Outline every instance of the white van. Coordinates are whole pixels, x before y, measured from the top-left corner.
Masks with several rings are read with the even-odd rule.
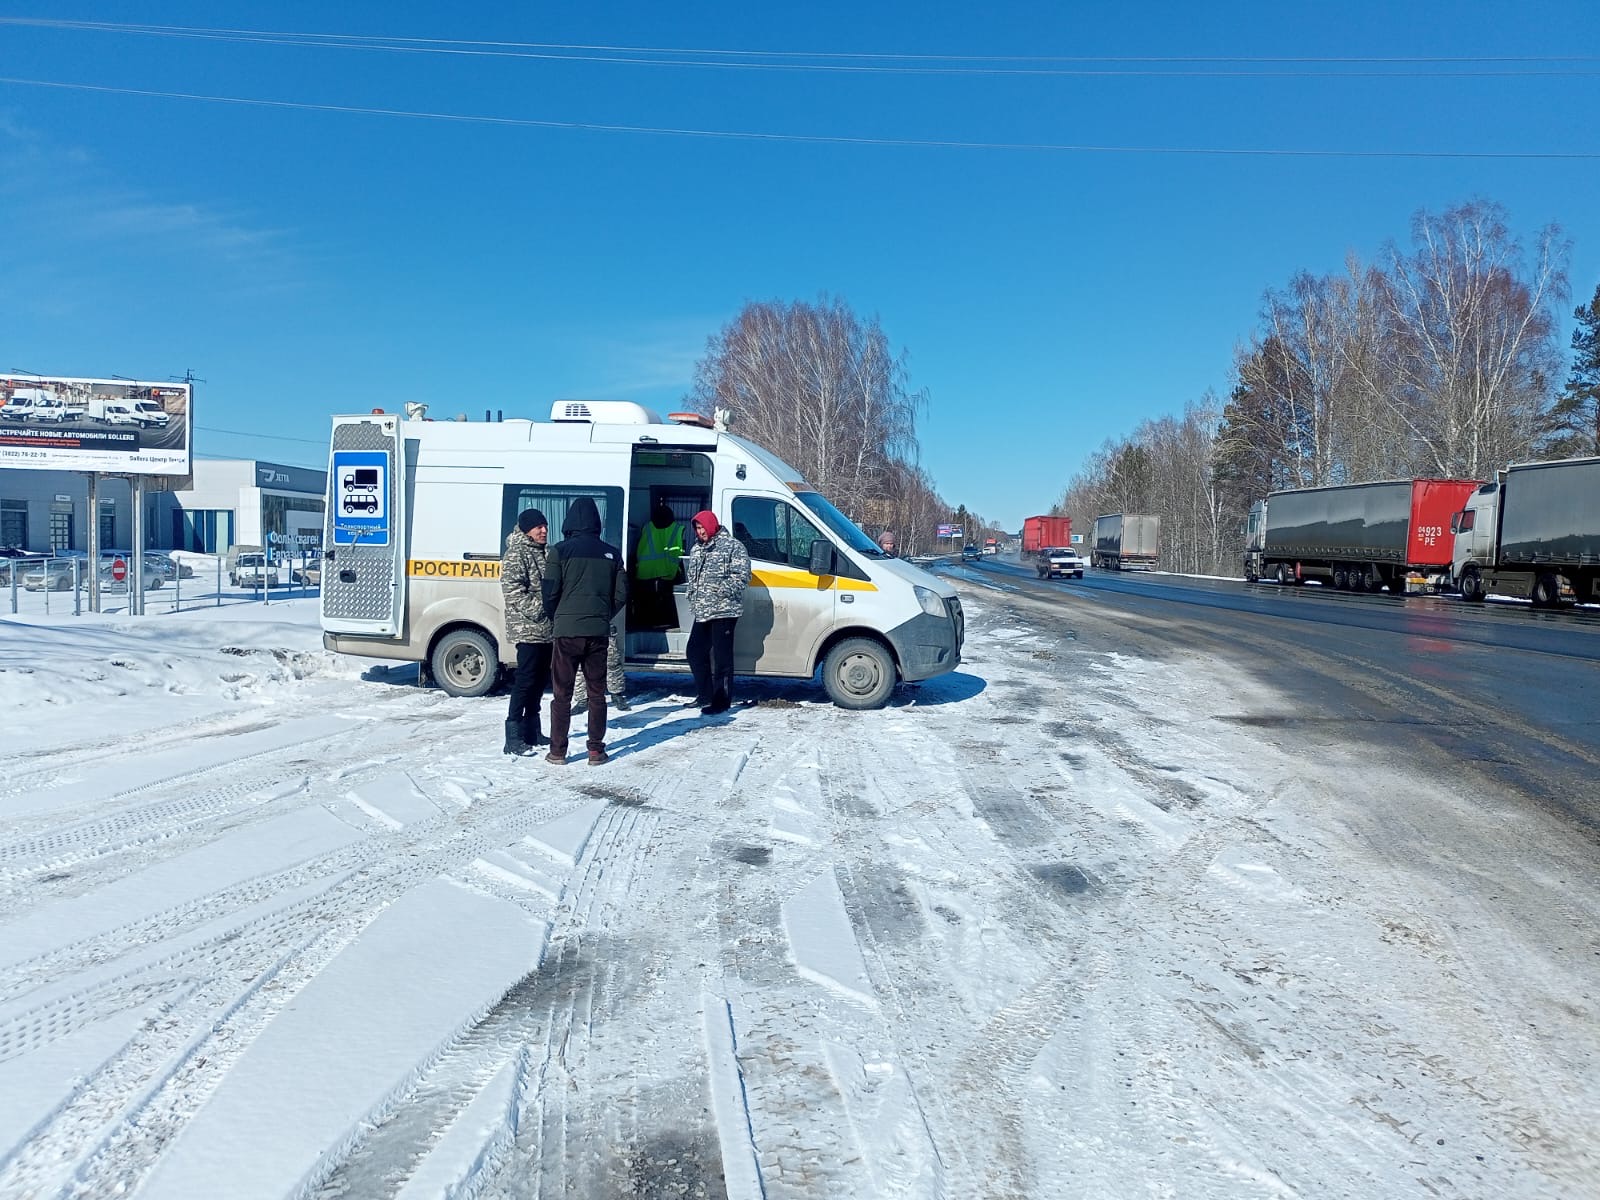
[[[160,402],[146,399],[137,401],[133,405],[133,414],[137,422],[144,427],[164,428],[169,424],[170,416]]]
[[[131,402],[123,399],[95,395],[89,398],[86,408],[86,413],[89,418],[105,424],[116,425],[139,425],[140,421],[133,408]]]
[[[68,418],[67,408],[54,392],[43,389],[18,389],[0,409],[0,416],[10,420],[60,423]]]
[[[906,562],[885,556],[866,535],[774,455],[693,415],[675,414],[669,423],[631,402],[562,402],[555,404],[549,423],[515,420],[493,423],[410,421],[388,414],[334,417],[321,586],[321,621],[326,649],[355,655],[416,661],[447,693],[478,696],[495,686],[502,664],[515,663],[515,647],[506,641],[498,570],[505,539],[522,509],[539,508],[549,518],[553,545],[572,501],[586,495],[599,507],[605,540],[622,547],[630,567],[642,527],[657,504],[667,504],[688,531],[691,514],[708,508],[750,549],[752,572],[735,638],[735,671],[741,675],[811,678],[820,666],[828,695],[843,708],[883,706],[898,682],[931,678],[959,665],[964,616],[953,586]],[[638,668],[687,670],[685,647],[693,620],[680,582],[674,590],[678,620],[671,627],[626,628],[626,662]]]

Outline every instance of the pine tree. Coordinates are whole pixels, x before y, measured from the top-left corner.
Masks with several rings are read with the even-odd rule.
[[[1574,311],[1577,327],[1572,334],[1573,366],[1564,390],[1551,409],[1545,451],[1554,457],[1600,455],[1600,285],[1592,300]]]

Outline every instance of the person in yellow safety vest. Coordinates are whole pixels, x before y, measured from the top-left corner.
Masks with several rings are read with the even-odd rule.
[[[683,525],[676,521],[670,508],[663,502],[654,507],[651,520],[641,531],[634,562],[634,571],[638,584],[636,608],[639,619],[638,627],[659,629],[676,628],[678,621],[672,589],[680,573],[680,562],[685,552],[685,537]]]

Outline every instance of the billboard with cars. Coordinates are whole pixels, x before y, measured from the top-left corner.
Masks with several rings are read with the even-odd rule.
[[[0,467],[87,471],[115,474],[142,474],[178,477],[190,474],[192,445],[192,386],[188,383],[36,376],[0,377]]]

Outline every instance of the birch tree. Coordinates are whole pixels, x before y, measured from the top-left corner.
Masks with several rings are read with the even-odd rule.
[[[1436,215],[1419,210],[1412,222],[1413,253],[1405,256],[1391,243],[1388,275],[1391,316],[1407,336],[1403,391],[1396,397],[1429,474],[1481,479],[1508,461],[1528,457],[1547,421],[1551,381],[1559,370],[1552,306],[1566,300],[1565,263],[1570,247],[1554,224],[1538,232],[1530,264],[1519,239],[1508,230],[1505,209],[1496,203],[1476,199]]]
[[[896,464],[914,464],[917,454],[916,417],[926,408],[926,393],[910,391],[904,353],[896,357],[878,320],[860,319],[842,299],[821,298],[815,303],[751,302],[734,320],[709,339],[706,354],[698,364],[688,403],[703,414],[727,409],[731,428],[772,450],[854,519],[861,521],[889,499],[892,470]]]

